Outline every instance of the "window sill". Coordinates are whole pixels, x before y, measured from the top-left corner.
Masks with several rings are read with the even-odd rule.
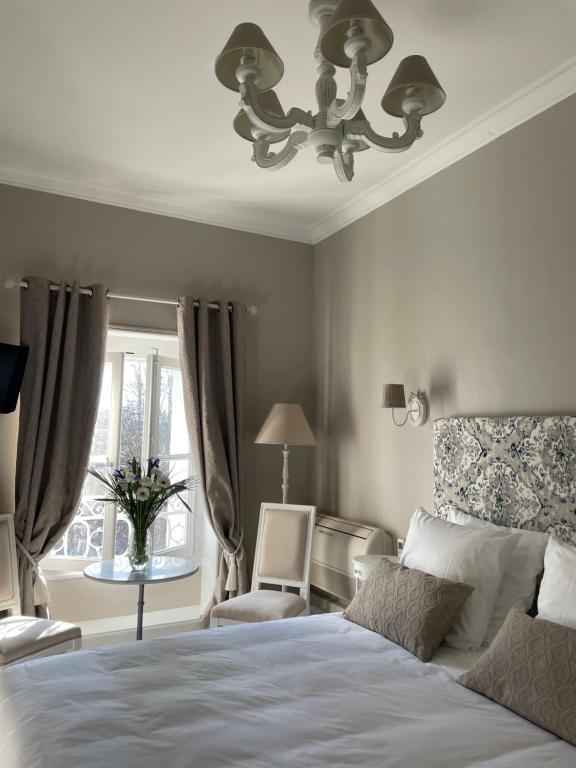
[[[85,578],[84,577],[83,571],[72,571],[43,569],[43,573],[46,579],[49,583],[52,582],[68,580],[79,579]]]

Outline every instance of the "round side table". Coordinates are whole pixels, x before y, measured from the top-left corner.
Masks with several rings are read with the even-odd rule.
[[[139,590],[137,609],[137,626],[136,639],[141,641],[143,632],[144,589],[146,584],[156,584],[168,582],[190,577],[199,570],[199,565],[193,560],[186,558],[167,556],[153,556],[142,571],[136,571],[132,569],[127,557],[118,557],[112,560],[104,560],[87,566],[84,570],[84,574],[87,578],[105,583],[131,585],[139,585]]]

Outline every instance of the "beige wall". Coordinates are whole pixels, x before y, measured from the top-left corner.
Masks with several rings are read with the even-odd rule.
[[[129,585],[107,584],[82,578],[60,579],[50,582],[51,603],[50,608],[51,617],[72,622],[82,622],[136,615],[138,596],[138,587]],[[164,584],[148,585],[145,589],[145,613],[199,605],[200,601],[200,577],[193,577]]]
[[[315,250],[315,320],[319,418],[324,439],[317,454],[316,501],[327,510],[349,517],[381,523],[397,535],[405,533],[411,513],[419,503],[431,507],[433,493],[431,420],[424,428],[395,428],[389,411],[379,410],[383,382],[404,382],[408,392],[421,387],[430,395],[432,416],[576,412],[576,350],[573,339],[576,273],[576,99],[571,97],[321,243]]]
[[[97,204],[0,185],[0,278],[36,274],[52,278],[79,279],[82,283],[103,282],[115,291],[159,297],[172,298],[184,293],[241,300],[259,307],[259,317],[249,319],[248,340],[248,435],[252,439],[274,401],[299,401],[312,417],[312,269],[311,246]],[[281,456],[278,449],[247,444],[246,510],[248,519],[249,545],[253,544],[260,501],[280,499]],[[175,307],[112,301],[110,318],[114,323],[175,329]],[[14,463],[17,420],[15,415],[0,417],[0,509],[12,509]],[[0,342],[18,342],[18,291],[0,288]],[[309,501],[310,473],[306,449],[293,450],[291,501],[305,503]]]

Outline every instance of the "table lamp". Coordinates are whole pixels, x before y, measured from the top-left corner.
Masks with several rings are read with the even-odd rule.
[[[278,445],[283,445],[282,503],[286,504],[288,500],[289,478],[288,462],[290,445],[305,446],[311,446],[316,445],[316,440],[300,404],[288,404],[282,403],[273,405],[255,440],[255,444]]]

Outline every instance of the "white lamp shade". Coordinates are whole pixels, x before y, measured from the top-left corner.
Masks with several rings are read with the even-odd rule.
[[[255,440],[256,444],[277,444],[309,446],[316,445],[316,440],[303,411],[299,404],[274,404]]]

